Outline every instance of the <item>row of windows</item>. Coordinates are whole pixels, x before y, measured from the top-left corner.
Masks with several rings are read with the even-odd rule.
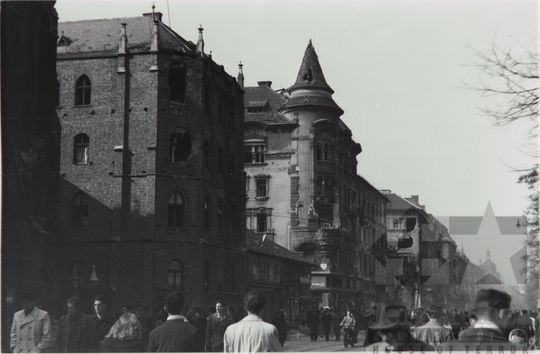
[[[177,162],[186,161],[191,154],[192,150],[191,136],[186,132],[175,132],[170,135],[169,140],[169,162]],[[79,134],[74,138],[73,147],[73,163],[79,165],[89,163],[89,157],[90,139],[88,135],[84,134]],[[224,152],[222,148],[218,146],[216,162],[218,173],[223,174],[225,173],[225,165],[226,167]],[[203,147],[204,168],[212,169],[212,165],[210,162],[210,143],[206,140]],[[229,156],[228,165],[228,170],[229,174],[234,175],[236,166],[235,156],[232,152]]]
[[[185,283],[183,262],[179,259],[174,259],[169,262],[168,269],[167,278],[168,288],[176,290],[184,290],[184,283]],[[233,290],[236,289],[236,265],[231,263],[229,271],[229,279],[228,283],[229,289]],[[210,262],[206,261],[205,264],[205,284],[208,290],[211,286],[210,281]]]
[[[280,283],[281,281],[281,267],[272,263],[261,262],[257,262],[252,265],[252,273],[253,279],[258,280]]]
[[[168,196],[167,212],[167,226],[172,227],[182,228],[188,226],[186,198],[181,191],[175,190]],[[232,203],[227,212],[223,199],[218,202],[217,208],[215,211],[217,220],[218,234],[223,235],[227,233],[232,237],[237,237],[238,228],[236,227],[237,223],[235,221],[236,205]],[[88,197],[84,192],[79,192],[74,197],[72,206],[73,214],[73,224],[77,227],[86,227],[89,223],[89,214]],[[203,214],[205,231],[211,231],[211,204],[210,197],[206,195],[203,206]],[[228,231],[226,228],[226,218],[230,219]]]
[[[168,81],[169,87],[169,100],[175,102],[184,103],[186,96],[186,71],[184,67],[172,66],[169,69]],[[75,106],[83,106],[91,104],[92,85],[88,76],[83,74],[76,80],[75,89]],[[228,117],[228,121],[231,127],[235,127],[237,118],[237,104],[235,99],[230,99],[227,103],[224,95],[220,95],[218,101],[218,120],[223,121],[224,117]],[[210,84],[205,85],[205,111],[208,113],[212,112],[214,96]],[[57,86],[56,105],[60,106],[60,84],[57,80]]]

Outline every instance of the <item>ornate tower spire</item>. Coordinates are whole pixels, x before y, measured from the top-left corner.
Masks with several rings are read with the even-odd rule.
[[[327,84],[315,50],[311,40],[310,40],[305,52],[298,74],[295,84],[288,89],[291,90],[302,88],[315,88],[324,90],[334,94],[334,92],[331,87]]]
[[[244,88],[244,82],[243,65],[241,61],[240,62],[238,66],[239,66],[239,70],[237,80],[240,86],[240,87]]]
[[[296,109],[308,106],[330,109],[336,112],[340,115],[343,114],[343,110],[336,104],[332,97],[333,91],[326,81],[319,62],[318,57],[310,40],[305,52],[298,74],[295,84],[287,89],[291,97],[280,109],[281,112],[285,112],[291,109]]]
[[[198,29],[199,31],[199,35],[196,47],[196,52],[201,55],[205,54],[204,53],[204,47],[203,30],[202,25],[200,25]]]

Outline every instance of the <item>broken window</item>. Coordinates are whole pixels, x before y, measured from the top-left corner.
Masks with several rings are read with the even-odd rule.
[[[406,221],[406,232],[411,232],[415,229],[416,225],[416,218],[407,218]]]
[[[89,160],[89,139],[88,135],[84,134],[78,134],[74,139],[74,164],[88,164]]]
[[[170,288],[175,289],[182,289],[183,266],[182,262],[179,260],[173,260],[169,263],[168,272],[168,284]]]
[[[189,156],[190,156],[191,152],[191,139],[189,133],[185,132],[176,132],[171,134],[170,136],[169,153],[169,157],[171,162],[175,162],[186,161]]]

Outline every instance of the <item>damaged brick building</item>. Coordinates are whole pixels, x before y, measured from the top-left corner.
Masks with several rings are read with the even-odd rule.
[[[386,197],[357,175],[357,155],[362,151],[361,146],[352,139],[352,132],[340,117],[344,112],[332,98],[333,91],[326,81],[315,50],[310,40],[306,50],[294,85],[285,90],[273,90],[270,81],[261,81],[257,87],[245,87],[245,106],[244,163],[246,174],[246,227],[272,239],[277,243],[318,264],[311,273],[311,302],[305,306],[330,306],[344,310],[373,304],[376,298],[374,283],[375,269],[379,264],[375,260],[374,253],[384,253],[385,221]]]
[[[161,21],[162,14],[151,12],[135,18],[90,20],[60,23],[57,54],[58,88],[58,115],[62,124],[60,210],[61,220],[54,245],[57,268],[56,289],[58,306],[63,307],[66,299],[75,294],[81,296],[88,307],[94,293],[105,293],[111,296],[112,308],[117,309],[126,304],[161,308],[164,294],[171,290],[182,290],[189,306],[210,305],[219,297],[232,304],[239,304],[246,288],[245,271],[245,255],[241,250],[243,245],[245,200],[242,157],[243,139],[243,88],[204,51],[203,29],[199,28],[197,44],[184,39]]]

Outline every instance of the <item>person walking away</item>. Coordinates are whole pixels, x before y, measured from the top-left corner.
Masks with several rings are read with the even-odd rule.
[[[508,337],[503,333],[507,322],[511,315],[510,305],[511,301],[511,296],[507,294],[494,289],[483,289],[478,292],[475,302],[475,313],[477,317],[477,321],[469,328],[461,332],[459,342],[466,343],[508,343]]]
[[[336,338],[336,341],[339,341],[340,339],[341,332],[340,323],[341,320],[339,315],[335,309],[333,308],[331,309],[332,319],[332,324],[333,332]]]
[[[206,318],[203,315],[203,310],[200,308],[194,308],[194,321],[193,325],[198,328],[195,334],[194,343],[195,348],[194,349],[195,352],[204,352],[205,346],[205,338],[207,322]]]
[[[80,312],[81,302],[80,297],[74,296],[67,300],[67,304],[68,314],[63,316],[60,320],[58,327],[58,331],[56,341],[56,351],[62,353],[75,353],[88,352],[89,348],[90,316]]]
[[[237,323],[229,326],[226,330],[224,336],[224,352],[228,353],[263,352],[279,352],[283,351],[283,347],[280,342],[277,328],[273,325],[265,322],[260,317],[265,305],[266,300],[263,294],[257,291],[251,291],[244,297],[244,307],[249,314]]]
[[[142,327],[142,334],[143,342],[145,345],[145,347],[147,347],[149,339],[149,335],[150,331],[154,329],[154,325],[152,316],[149,312],[150,307],[149,305],[145,305],[142,310],[137,316]]]
[[[168,314],[166,322],[162,325],[150,332],[149,337],[148,352],[196,352],[196,332],[199,330],[193,325],[189,324],[189,322],[185,317],[181,315],[185,302],[183,294],[179,292],[172,292],[166,295],[164,309]]]
[[[232,323],[235,323],[242,319],[241,318],[236,312],[234,306],[229,306],[227,309],[227,314],[232,317],[232,318],[234,322]]]
[[[90,319],[89,333],[89,352],[100,352],[100,343],[105,337],[108,333],[114,322],[107,313],[107,307],[108,303],[105,297],[101,295],[97,295],[94,299],[94,303],[93,305],[95,313]]]
[[[310,337],[311,341],[317,341],[318,336],[319,326],[321,325],[321,321],[318,315],[318,312],[316,308],[308,312],[307,319],[307,326],[309,327],[310,331]]]
[[[101,352],[111,353],[112,352],[144,352],[144,344],[142,341],[142,327],[136,315],[130,312],[124,312],[116,322],[114,323],[109,332],[100,343]]]
[[[234,323],[234,318],[226,313],[226,304],[224,300],[218,300],[215,307],[216,311],[215,313],[208,316],[207,321],[207,325],[205,341],[205,350],[208,352],[223,352],[223,337],[226,329],[230,325]]]
[[[321,316],[321,321],[324,334],[326,342],[327,341],[329,341],[330,332],[332,323],[332,315],[330,312],[328,307],[327,306],[324,310],[323,314]]]
[[[45,311],[41,310],[35,306],[35,297],[33,293],[23,293],[20,298],[23,309],[14,314],[10,334],[10,348],[13,353],[34,352],[43,352],[50,348],[51,342],[51,322],[49,314]]]
[[[441,307],[433,307],[432,309],[426,312],[428,316],[429,320],[427,324],[417,327],[413,331],[413,337],[421,341],[429,344],[435,347],[441,344],[449,341],[453,339],[452,330],[446,328],[442,325],[445,323],[446,319],[445,313]]]
[[[275,326],[277,328],[278,332],[278,337],[281,344],[283,346],[285,341],[286,341],[288,329],[288,324],[282,311],[281,310],[277,310],[271,322],[271,324]]]

